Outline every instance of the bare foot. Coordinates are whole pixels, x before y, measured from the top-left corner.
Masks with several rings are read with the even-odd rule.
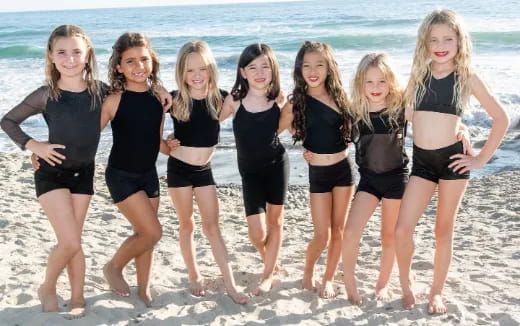
[[[362,304],[362,299],[357,292],[352,293],[348,293],[347,291],[347,298],[350,303],[354,305],[361,306]]]
[[[247,304],[249,301],[249,296],[246,295],[246,294],[239,292],[234,288],[227,290],[227,292],[228,296],[237,304]]]
[[[304,289],[311,290],[315,290],[316,288],[315,281],[313,278],[313,276],[311,272],[309,276],[308,274],[304,272],[303,278],[302,281],[302,286]]]
[[[351,304],[360,306],[362,304],[362,300],[358,293],[357,288],[356,281],[355,277],[350,277],[346,275],[344,277],[344,282],[347,295],[347,298]]]
[[[416,300],[415,296],[411,288],[410,288],[406,290],[403,290],[402,299],[402,305],[405,310],[410,310],[415,306]]]
[[[324,281],[321,287],[320,293],[319,295],[321,298],[328,299],[334,298],[337,295],[334,289],[334,287],[332,281]]]
[[[56,293],[55,288],[53,289],[49,289],[43,284],[42,284],[37,291],[39,300],[41,301],[42,307],[42,311],[45,312],[57,312],[59,311],[58,306],[58,302]]]
[[[68,320],[79,319],[85,316],[86,314],[85,305],[85,301],[86,300],[82,299],[77,301],[73,301],[71,300],[70,304],[71,306],[71,310],[67,313],[63,315],[64,318]]]
[[[103,267],[103,272],[106,280],[109,285],[110,289],[118,295],[121,296],[126,297],[130,296],[130,291],[129,287],[127,283],[124,279],[122,273],[113,268],[110,262]]]
[[[145,306],[149,308],[152,307],[152,299],[149,288],[143,290],[143,292],[139,287],[138,290],[138,295],[145,305]]]
[[[390,301],[390,300],[392,296],[390,291],[389,290],[388,286],[387,286],[380,288],[379,289],[376,285],[375,294],[375,299],[379,301],[387,302]]]
[[[200,279],[192,280],[190,280],[190,286],[189,286],[191,294],[198,297],[201,297],[205,295],[204,282],[204,281],[201,277]]]
[[[431,314],[444,314],[447,312],[447,308],[443,299],[441,295],[440,294],[436,294],[434,295],[430,295],[429,300],[428,309],[428,313]]]
[[[260,281],[258,285],[253,291],[253,295],[258,296],[264,295],[268,292],[269,292],[272,286],[273,279],[270,276],[269,278],[265,278]]]

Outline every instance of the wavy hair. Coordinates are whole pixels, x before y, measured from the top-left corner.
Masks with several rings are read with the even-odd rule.
[[[464,25],[461,17],[453,11],[448,9],[434,10],[425,18],[420,26],[418,31],[416,47],[409,81],[405,93],[405,107],[415,109],[417,104],[421,102],[426,92],[432,77],[431,67],[432,63],[431,54],[428,46],[429,42],[430,33],[434,25],[445,25],[452,29],[457,36],[457,44],[458,50],[456,55],[453,59],[455,63],[455,74],[456,80],[453,91],[454,91],[453,102],[456,106],[458,112],[462,112],[469,104],[469,100],[471,93],[469,80],[473,72],[471,66],[470,56],[472,47],[471,39]]]
[[[292,122],[292,126],[295,131],[293,138],[294,142],[305,140],[306,134],[306,125],[305,112],[307,108],[307,92],[308,86],[303,76],[302,71],[303,63],[305,54],[313,52],[321,54],[325,60],[327,64],[328,73],[325,82],[325,88],[328,94],[334,101],[344,119],[344,124],[341,129],[345,142],[351,142],[351,134],[352,116],[348,97],[343,87],[340,69],[334,57],[332,48],[327,43],[305,41],[299,50],[296,57],[293,74],[294,86],[293,93],[289,96],[289,100],[293,107],[293,111],[294,117]]]
[[[223,100],[222,96],[218,88],[218,73],[216,61],[207,43],[203,41],[198,40],[188,42],[182,46],[178,54],[176,64],[176,71],[175,76],[178,87],[178,92],[173,101],[172,114],[175,118],[181,121],[188,121],[192,110],[192,100],[189,91],[189,87],[185,80],[187,66],[188,56],[193,53],[200,55],[209,72],[208,90],[206,102],[210,114],[213,119],[218,119],[218,115],[222,108]]]
[[[256,43],[248,46],[243,50],[240,56],[237,68],[236,80],[231,92],[232,96],[235,101],[243,99],[247,94],[249,90],[249,85],[247,80],[242,75],[240,69],[245,67],[258,57],[262,55],[265,55],[270,65],[272,73],[272,77],[271,82],[266,90],[266,96],[269,100],[273,100],[277,98],[280,92],[280,82],[278,62],[272,50],[268,45],[260,43]]]
[[[118,92],[126,90],[126,79],[123,73],[121,73],[117,70],[117,66],[120,65],[122,56],[125,51],[131,48],[138,47],[145,47],[149,52],[152,62],[152,71],[150,75],[147,79],[150,88],[153,94],[157,95],[157,88],[161,83],[159,76],[159,66],[160,68],[158,57],[151,45],[150,41],[143,33],[135,32],[126,32],[119,37],[112,48],[112,53],[109,60],[108,73],[108,77],[110,85],[110,92]]]
[[[91,111],[95,108],[96,104],[101,100],[100,85],[97,74],[98,72],[96,59],[92,42],[90,40],[84,31],[79,26],[67,24],[69,25],[61,25],[55,28],[51,33],[48,40],[46,50],[46,60],[45,71],[46,81],[45,83],[48,87],[48,94],[51,99],[56,100],[60,97],[60,90],[58,87],[58,80],[62,77],[52,60],[52,53],[56,40],[60,38],[68,38],[77,37],[82,39],[85,43],[87,51],[87,58],[84,69],[84,78],[87,84],[88,91],[92,98],[91,105]]]
[[[362,120],[370,129],[373,129],[370,119],[369,111],[370,107],[369,101],[365,95],[365,91],[366,73],[370,67],[378,68],[382,73],[389,90],[388,94],[385,99],[386,103],[386,108],[382,113],[388,115],[391,126],[397,129],[404,119],[403,100],[403,91],[390,63],[389,57],[384,53],[369,53],[363,57],[358,66],[352,82],[351,99],[351,106],[355,124]]]

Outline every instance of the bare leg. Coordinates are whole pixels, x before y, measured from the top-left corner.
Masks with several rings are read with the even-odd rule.
[[[226,246],[219,227],[219,210],[216,189],[214,185],[207,186],[194,188],[195,196],[201,216],[203,231],[211,246],[213,255],[222,273],[227,293],[235,303],[242,304],[249,302],[249,297],[237,290]]]
[[[363,302],[358,293],[356,284],[355,271],[357,260],[359,253],[359,243],[366,225],[373,213],[379,203],[379,199],[373,195],[366,192],[358,192],[355,196],[347,219],[344,231],[342,250],[344,281],[348,299],[352,304],[359,305]]]
[[[388,284],[393,268],[395,260],[395,228],[399,214],[401,200],[397,199],[388,199],[384,198],[382,202],[381,239],[382,248],[380,264],[380,269],[379,278],[375,288],[375,296],[377,300],[387,301],[392,297],[388,289]]]
[[[124,241],[111,260],[104,266],[104,274],[112,290],[119,295],[127,297],[130,293],[128,285],[124,279],[122,273],[123,268],[129,263],[129,261],[152,249],[160,239],[162,234],[162,230],[153,206],[148,197],[144,191],[140,191],[125,199],[125,200],[116,204],[123,214],[132,225],[135,233]],[[149,270],[149,267],[141,266],[142,269]]]
[[[323,298],[332,298],[336,296],[336,293],[333,287],[333,280],[341,255],[341,250],[343,238],[343,233],[347,216],[347,212],[351,202],[354,188],[355,187],[352,186],[348,187],[334,187],[332,194],[332,205],[331,228],[331,236],[328,251],[326,269],[323,278],[322,287],[320,295]]]
[[[396,254],[399,270],[399,277],[402,290],[402,298],[403,308],[409,310],[415,306],[415,296],[412,289],[411,266],[414,247],[413,238],[413,234],[417,223],[432,197],[436,187],[436,183],[430,181],[416,176],[411,176],[402,200],[398,219],[395,230],[396,250]]]
[[[41,195],[38,199],[53,228],[57,238],[58,243],[51,251],[49,257],[44,281],[38,290],[38,295],[42,304],[42,310],[45,312],[54,312],[58,311],[58,303],[56,293],[56,286],[57,280],[60,274],[70,261],[81,249],[81,229],[75,219],[72,198],[69,189],[57,189]]]
[[[451,261],[453,245],[453,236],[454,226],[458,210],[468,182],[468,180],[439,180],[438,203],[435,230],[436,247],[434,261],[434,268],[433,283],[430,291],[429,298],[428,312],[432,314],[441,314],[446,313],[447,309],[442,297],[442,292]]]
[[[326,193],[310,193],[310,201],[311,215],[314,228],[314,236],[307,248],[306,257],[302,285],[304,289],[314,289],[315,287],[314,276],[313,278],[315,264],[322,252],[327,246],[329,242],[331,229],[332,201],[332,192]]]
[[[190,186],[188,187],[168,188],[169,193],[177,213],[179,220],[179,242],[182,254],[188,273],[191,293],[196,296],[204,296],[205,294],[202,275],[200,273],[198,265],[195,258],[195,248],[193,238],[195,223],[193,217],[193,188]]]

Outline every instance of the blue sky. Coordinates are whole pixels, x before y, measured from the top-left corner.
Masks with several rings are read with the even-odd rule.
[[[232,3],[255,2],[275,2],[288,1],[286,0],[201,0],[109,0],[91,0],[85,1],[77,0],[73,1],[47,0],[33,0],[17,1],[3,0],[0,4],[0,12],[23,11],[61,10],[70,9],[104,8],[130,7],[149,6],[160,6],[183,5]]]

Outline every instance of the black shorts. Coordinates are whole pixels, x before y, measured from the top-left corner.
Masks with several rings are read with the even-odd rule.
[[[282,156],[268,164],[259,166],[247,165],[243,162],[239,162],[239,171],[241,175],[242,183],[243,198],[246,215],[247,216],[263,213],[266,211],[266,203],[274,205],[283,205],[286,198],[290,168],[288,156],[285,151]]]
[[[362,191],[373,195],[380,200],[383,198],[392,199],[402,199],[403,194],[409,178],[407,169],[379,174],[360,172],[360,180],[357,188],[357,192]]]
[[[453,171],[453,170],[447,166],[455,160],[449,158],[450,156],[464,152],[463,151],[463,145],[461,141],[445,147],[432,150],[428,150],[420,148],[414,145],[413,148],[413,164],[411,176],[417,176],[433,182],[438,183],[439,179],[446,180],[450,180],[469,179],[470,175],[469,170],[461,174]]]
[[[201,187],[216,184],[214,180],[211,168],[211,163],[200,166],[191,165],[175,158],[170,156],[167,163],[167,183],[169,188],[188,187],[186,186]]]
[[[317,166],[309,165],[309,175],[310,193],[322,193],[331,192],[334,187],[344,186],[348,187],[354,185],[354,180],[352,167],[353,165],[349,156],[334,164],[325,166]]]
[[[123,201],[131,195],[140,191],[145,191],[149,198],[154,198],[159,197],[159,182],[157,173],[155,167],[152,169],[144,173],[133,173],[107,166],[105,173],[106,183],[114,203],[117,203]]]
[[[50,166],[47,162],[42,159],[39,159],[40,168],[34,172],[35,184],[35,188],[37,197],[50,191],[57,189],[68,189],[73,194],[80,194],[93,195],[94,191],[93,183],[95,166],[94,162],[91,163],[81,168],[75,169],[64,169],[59,166]]]

